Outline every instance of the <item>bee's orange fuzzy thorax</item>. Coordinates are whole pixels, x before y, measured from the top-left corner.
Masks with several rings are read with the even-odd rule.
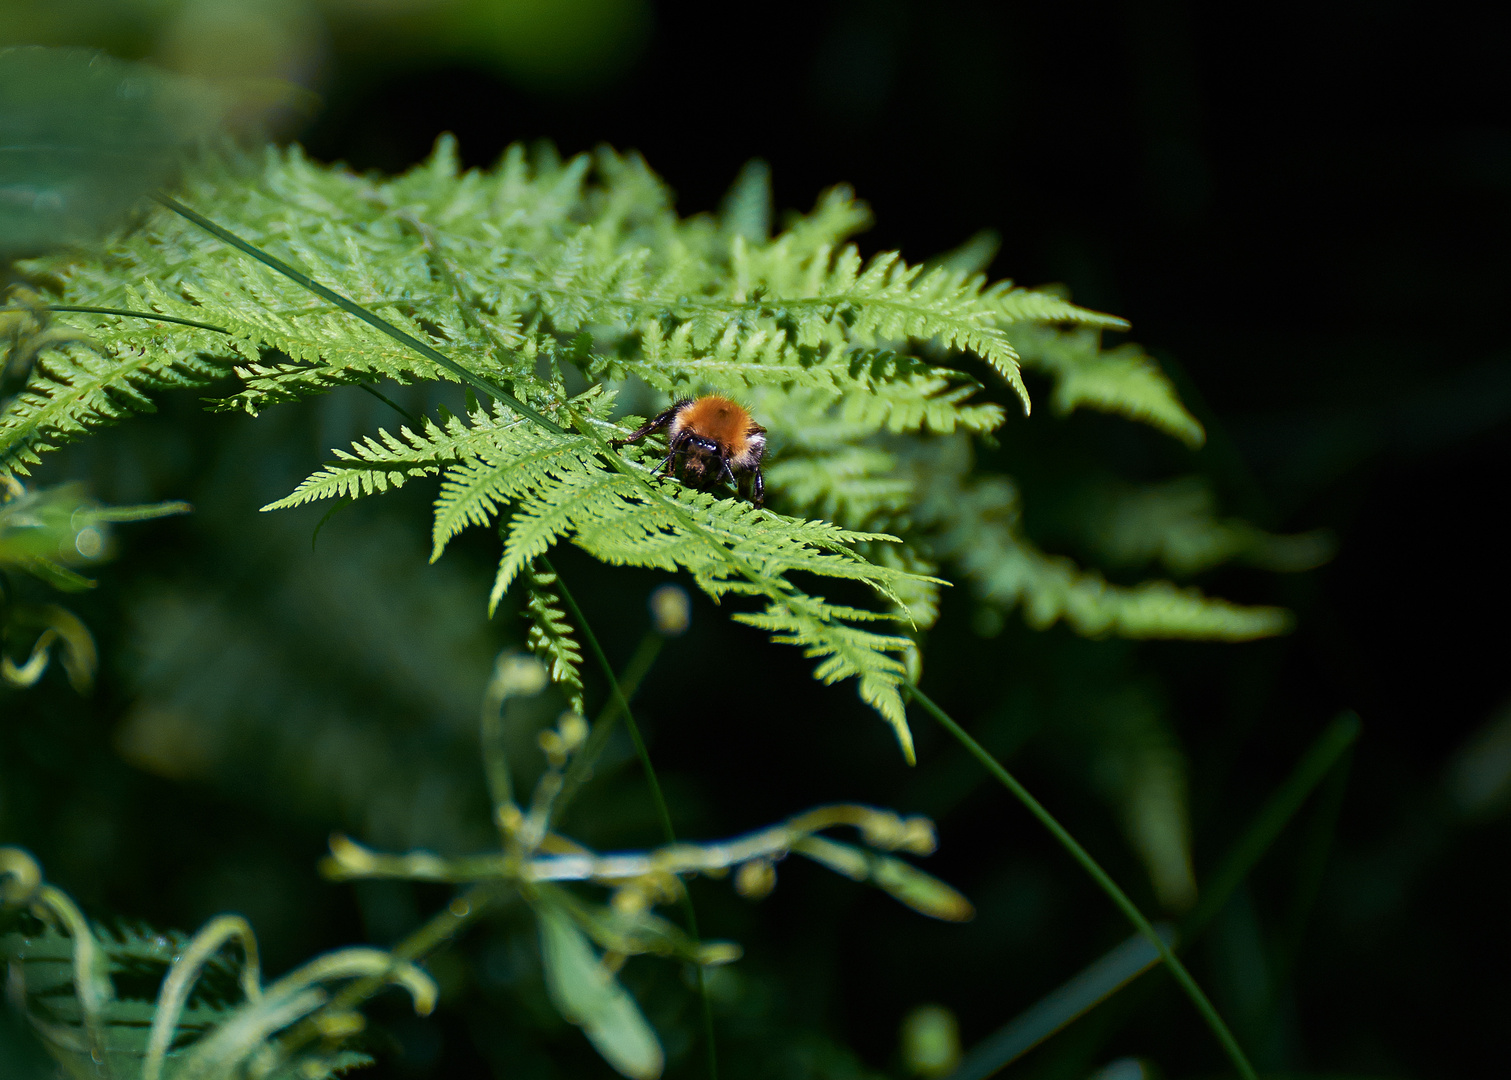
[[[751,435],[763,429],[754,424],[748,411],[736,402],[724,397],[711,395],[697,398],[677,415],[672,431],[687,430],[698,436],[714,440],[727,447],[731,458],[741,458],[748,448]]]

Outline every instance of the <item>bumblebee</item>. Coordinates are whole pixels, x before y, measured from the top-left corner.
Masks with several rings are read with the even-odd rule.
[[[759,509],[764,503],[764,485],[760,464],[766,448],[765,428],[754,422],[746,408],[723,396],[712,395],[680,400],[625,438],[612,441],[616,448],[642,439],[664,428],[668,434],[668,455],[658,468],[666,476],[675,471],[684,481],[703,491],[724,478]]]

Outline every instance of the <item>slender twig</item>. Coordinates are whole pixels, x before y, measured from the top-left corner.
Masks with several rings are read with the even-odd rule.
[[[1206,995],[1147,918],[1101,866],[1035,797],[951,717],[912,683],[906,685],[913,698],[958,740],[1054,837],[1107,895],[1159,954],[1160,958],[1185,992],[1227,1053],[1243,1080],[1257,1080],[1257,1074],[1230,1030]]]
[[[549,573],[555,575],[557,588],[608,682],[645,773],[648,785],[662,825],[666,844],[676,844],[676,838],[669,811],[658,779],[627,699],[606,656],[564,580],[545,556],[540,556],[540,562]],[[702,1009],[710,1080],[717,1080],[718,1070],[711,1006],[702,965],[695,964]],[[690,936],[696,941],[701,941],[696,915],[686,886],[679,890],[680,902]]]

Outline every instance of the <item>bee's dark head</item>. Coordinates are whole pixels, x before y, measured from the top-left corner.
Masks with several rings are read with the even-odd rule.
[[[701,488],[709,486],[718,479],[721,471],[719,450],[711,441],[695,438],[687,444],[683,473],[684,480],[694,486]]]

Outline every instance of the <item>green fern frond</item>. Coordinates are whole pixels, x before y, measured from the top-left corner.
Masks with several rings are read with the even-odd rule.
[[[91,431],[139,413],[156,411],[151,394],[170,389],[203,389],[230,372],[228,363],[205,357],[192,348],[165,357],[141,346],[135,334],[125,333],[111,347],[88,331],[80,339],[46,347],[34,363],[27,384],[18,394],[5,402],[0,417],[0,477],[28,476],[32,465],[40,464],[40,454],[77,439]],[[13,344],[12,349],[27,349],[25,341]],[[207,333],[187,328],[187,336]],[[0,369],[8,364],[9,353]]]
[[[1290,627],[1290,614],[1280,608],[1239,605],[1207,596],[1194,588],[1180,588],[1167,581],[1147,581],[1131,587],[1108,583],[1100,573],[1077,566],[1071,559],[1042,553],[1022,533],[1017,489],[1004,477],[988,476],[967,480],[970,452],[959,443],[910,466],[919,471],[919,497],[913,512],[918,523],[927,528],[928,546],[938,558],[951,560],[972,583],[983,600],[1005,610],[1021,606],[1027,623],[1041,629],[1063,620],[1082,635],[1243,641],[1285,633]]]
[[[901,607],[895,585],[911,575],[867,562],[853,552],[852,544],[896,539],[879,534],[853,532],[825,523],[788,518],[677,485],[656,486],[642,475],[611,472],[594,461],[582,461],[583,468],[557,474],[553,485],[523,499],[508,524],[504,552],[491,599],[495,605],[531,560],[565,537],[600,560],[612,564],[689,571],[701,589],[716,599],[728,594],[763,596],[769,601],[765,614],[738,616],[773,631],[776,641],[800,645],[808,656],[823,659],[815,675],[827,683],[855,677],[862,697],[892,725],[909,760],[913,752],[898,689],[904,668],[892,654],[908,648],[908,639],[861,631],[850,623],[887,617],[874,612],[837,606],[799,591],[788,578],[794,571],[862,582]]]
[[[753,252],[737,238],[733,249],[732,274],[761,298],[753,302],[779,322],[791,321],[797,345],[818,346],[839,323],[847,340],[865,347],[878,347],[897,340],[927,342],[971,352],[989,363],[1013,388],[1027,409],[1030,403],[1019,372],[1016,352],[998,324],[1000,295],[983,292],[985,280],[938,268],[924,273],[922,266],[908,267],[896,252],[879,255],[865,265],[853,244],[835,254],[825,246],[803,264],[772,258],[774,252]],[[723,321],[705,316],[695,322],[693,340],[702,346],[712,342]]]
[[[1026,364],[1046,371],[1055,379],[1054,408],[1062,416],[1082,406],[1116,414],[1154,426],[1196,448],[1205,442],[1205,432],[1199,421],[1188,411],[1159,365],[1132,342],[1104,351],[1101,347],[1099,330],[1090,327],[1067,330],[1025,324],[1008,332]]]
[[[948,434],[958,427],[983,432],[997,428],[1006,416],[1000,404],[969,402],[980,385],[953,369],[931,364],[889,349],[851,347],[840,334],[831,334],[822,346],[794,344],[785,329],[728,326],[713,343],[696,343],[697,322],[685,322],[667,335],[660,322],[650,321],[641,330],[639,355],[633,358],[605,357],[594,366],[593,374],[619,380],[631,374],[670,394],[682,394],[708,386],[726,391],[764,387],[809,391],[826,405],[839,403],[848,419],[875,431],[886,429],[896,433],[927,429]]]
[[[453,144],[443,140],[430,162],[390,182],[314,165],[296,149],[269,152],[261,159],[208,157],[188,180],[187,199],[235,225],[239,234],[488,378],[519,384],[524,395],[548,392],[534,376],[535,357],[561,355],[583,330],[592,330],[586,359],[641,374],[663,389],[788,383],[826,389],[868,409],[892,430],[988,430],[1000,421],[1000,406],[973,403],[957,372],[893,352],[896,342],[927,342],[977,353],[1022,392],[1014,349],[1003,328],[1024,319],[1121,325],[1056,298],[948,269],[909,267],[892,253],[863,266],[854,246],[834,247],[866,220],[866,211],[837,192],[769,243],[723,234],[708,219],[677,220],[665,189],[637,157],[603,153],[566,162],[514,148],[492,173],[458,172]],[[159,211],[148,228],[115,243],[108,264],[54,259],[30,263],[30,272],[56,283],[69,303],[140,313],[140,318],[75,313],[69,318],[115,368],[33,382],[24,407],[6,414],[14,439],[50,445],[46,431],[65,434],[121,417],[120,407],[95,407],[99,394],[120,396],[146,407],[146,393],[233,372],[244,385],[216,407],[249,411],[365,381],[455,380],[457,375],[307,294],[302,287],[183,221]],[[657,335],[682,345],[664,351]]]
[[[740,236],[750,243],[764,243],[770,238],[773,213],[773,202],[770,167],[763,161],[754,158],[743,166],[721,204],[719,215],[720,232],[729,237]]]
[[[332,450],[338,458],[307,478],[289,495],[261,508],[265,511],[290,508],[326,498],[357,498],[403,486],[409,479],[446,473],[436,513],[434,557],[438,557],[451,537],[468,525],[486,525],[512,493],[540,483],[548,468],[558,457],[584,453],[581,437],[553,433],[530,423],[497,402],[488,410],[479,407],[465,420],[445,411],[440,423],[424,417],[419,434],[404,425],[396,436],[384,429],[352,444],[352,451]],[[574,400],[574,405],[599,423],[612,407],[614,397],[595,387]]]
[[[585,714],[584,687],[581,675],[582,654],[562,606],[560,597],[552,588],[558,576],[531,565],[526,572],[527,598],[524,614],[531,624],[527,643],[532,652],[546,664],[552,680],[566,697],[570,708],[579,715]]]
[[[410,478],[445,471],[435,509],[433,557],[438,557],[448,540],[467,525],[487,525],[512,506],[504,532],[504,549],[490,599],[490,612],[537,557],[567,538],[603,562],[673,571],[687,569],[701,588],[716,599],[728,593],[765,596],[783,629],[782,640],[802,645],[812,656],[829,658],[820,669],[826,682],[859,676],[862,694],[895,726],[902,725],[901,703],[896,691],[901,665],[889,654],[907,647],[907,640],[856,631],[849,623],[878,615],[839,608],[800,592],[788,579],[794,572],[860,582],[906,611],[897,589],[909,589],[913,574],[899,568],[873,565],[855,553],[855,545],[896,541],[885,534],[844,529],[827,522],[784,517],[737,500],[720,499],[670,481],[652,484],[641,471],[660,459],[637,449],[621,472],[605,463],[602,442],[580,434],[557,434],[526,423],[500,405],[492,413],[474,412],[468,425],[453,416],[416,434],[408,428],[358,443],[269,509],[298,505],[321,498],[356,497],[398,486]],[[595,388],[572,402],[572,413],[581,425],[601,426],[614,398]],[[898,735],[908,747],[904,726]]]
[[[956,560],[975,581],[983,597],[1006,608],[1022,604],[1025,620],[1036,629],[1043,629],[1062,619],[1080,633],[1095,636],[1110,634],[1133,638],[1246,641],[1285,633],[1291,627],[1291,616],[1281,608],[1245,606],[1205,595],[1195,588],[1180,588],[1167,581],[1155,580],[1128,587],[1109,584],[1100,574],[1080,568],[1067,558],[1046,555],[1021,542],[960,554]]]
[[[909,764],[916,759],[899,687],[907,672],[903,662],[892,654],[904,652],[912,642],[903,636],[875,634],[841,620],[869,621],[878,617],[873,612],[829,605],[815,598],[790,596],[769,605],[762,613],[736,613],[733,618],[771,633],[773,641],[803,647],[805,656],[822,660],[813,675],[828,684],[856,677],[859,696],[890,724]]]
[[[493,170],[461,171],[453,143],[442,139],[430,161],[393,180],[313,164],[295,148],[252,157],[208,156],[189,173],[183,198],[257,248],[335,292],[320,295],[206,227],[159,211],[142,230],[113,242],[106,260],[40,259],[28,270],[59,289],[61,305],[114,310],[55,317],[56,336],[26,347],[32,377],[0,417],[0,470],[24,471],[57,442],[151,406],[151,393],[235,375],[242,385],[212,406],[250,411],[357,383],[467,380],[514,396],[513,411],[502,405],[417,422],[358,440],[269,509],[386,491],[422,477],[439,476],[432,557],[465,527],[503,521],[504,546],[490,603],[494,606],[534,558],[567,539],[607,563],[686,571],[715,599],[731,593],[761,599],[769,631],[811,652],[824,679],[857,678],[864,697],[901,729],[899,658],[913,643],[859,627],[865,621],[797,588],[801,574],[862,582],[917,627],[937,615],[936,563],[955,562],[993,605],[1021,604],[1036,624],[1064,618],[1083,632],[1238,637],[1276,632],[1278,613],[1223,604],[1157,581],[1127,590],[1033,548],[994,499],[996,479],[972,487],[942,463],[968,433],[990,433],[1006,422],[1005,410],[949,358],[968,352],[993,367],[1027,404],[1017,355],[1054,375],[1060,411],[1087,405],[1143,419],[1194,443],[1201,431],[1156,366],[1129,346],[1102,352],[1098,331],[1126,325],[1048,292],[990,283],[976,270],[989,244],[935,264],[909,265],[893,252],[865,261],[848,238],[869,223],[869,211],[840,188],[770,237],[769,181],[759,167],[745,173],[720,216],[677,217],[668,190],[637,155],[602,150],[563,161],[550,147],[511,148]],[[636,377],[672,396],[711,390],[740,395],[771,434],[768,476],[776,505],[808,516],[784,516],[647,477],[654,450],[610,451],[608,441],[624,434],[601,382]],[[568,402],[562,371],[571,366],[596,386]]]
[[[1326,530],[1277,536],[1238,518],[1219,518],[1215,496],[1203,479],[1192,476],[1150,485],[1096,485],[1088,501],[1097,509],[1082,524],[1091,548],[1109,565],[1139,568],[1156,561],[1176,577],[1194,574],[1231,561],[1275,572],[1296,572],[1312,569],[1328,561],[1336,547],[1333,537]]]
[[[839,184],[823,191],[809,214],[792,216],[773,245],[781,248],[783,261],[799,262],[823,250],[832,250],[834,246],[869,228],[874,220],[868,205],[857,198],[849,185]]]
[[[871,445],[839,446],[831,451],[789,456],[771,466],[766,472],[768,482],[783,493],[789,504],[817,517],[868,525],[895,520],[906,512],[915,494],[912,479],[899,475],[896,455]]]

